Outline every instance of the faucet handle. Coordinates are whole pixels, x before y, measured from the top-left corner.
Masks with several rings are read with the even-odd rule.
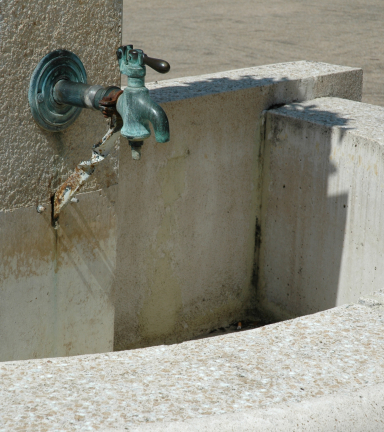
[[[169,72],[170,68],[170,64],[164,60],[159,59],[150,57],[145,54],[143,54],[143,60],[144,64],[150,67],[156,71],[163,74]]]
[[[156,71],[163,74],[169,72],[170,68],[169,63],[164,60],[149,57],[140,49],[133,49],[133,45],[120,46],[116,52],[116,53],[121,73],[125,74],[129,77],[134,78],[145,77],[145,68],[142,67],[146,65],[152,68]]]

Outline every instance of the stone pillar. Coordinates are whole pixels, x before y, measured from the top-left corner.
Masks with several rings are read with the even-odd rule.
[[[33,120],[28,103],[28,91],[31,74],[42,57],[59,48],[74,52],[83,62],[88,76],[88,82],[103,85],[119,85],[120,75],[115,53],[121,39],[121,15],[122,5],[120,0],[69,0],[65,2],[54,0],[40,0],[26,3],[15,0],[0,1],[0,84],[2,91],[0,118],[1,137],[0,158],[0,360],[21,359],[107,351],[112,349],[114,311],[110,295],[115,263],[115,234],[114,197],[117,180],[117,152],[98,171],[85,190],[91,192],[63,213],[60,231],[51,228],[50,209],[41,215],[36,212],[36,205],[50,206],[50,197],[79,161],[90,157],[92,147],[106,132],[106,124],[100,113],[83,110],[76,122],[62,133],[53,133],[42,130]]]

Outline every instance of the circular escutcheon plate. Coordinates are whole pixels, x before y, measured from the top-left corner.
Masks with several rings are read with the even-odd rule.
[[[66,79],[76,82],[85,83],[87,82],[86,72],[82,63],[78,57],[70,51],[62,50],[56,50],[45,56],[38,64],[32,75],[28,94],[29,102],[34,120],[44,129],[50,131],[60,131],[65,129],[71,125],[76,119],[80,113],[82,108],[57,103],[53,97],[53,89],[58,80]]]

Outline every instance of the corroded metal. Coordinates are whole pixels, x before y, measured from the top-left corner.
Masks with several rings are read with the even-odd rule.
[[[69,51],[59,50],[52,52],[43,58],[32,75],[29,92],[29,100],[33,116],[40,126],[51,131],[60,131],[72,124],[79,114],[82,108],[99,109],[109,120],[109,129],[101,141],[94,146],[91,159],[78,164],[74,171],[58,189],[52,198],[52,214],[53,224],[57,229],[59,214],[69,202],[76,202],[75,196],[94,171],[97,165],[105,159],[114,146],[119,132],[129,140],[133,159],[140,160],[143,140],[151,135],[150,123],[152,124],[157,142],[162,143],[170,140],[168,119],[163,109],[150,98],[149,91],[145,86],[146,64],[160,73],[167,73],[171,67],[166,61],[149,57],[139,49],[134,50],[132,44],[117,49],[120,71],[128,76],[128,85],[123,92],[119,87],[106,87],[86,84],[86,72],[79,58]]]
[[[114,115],[120,116],[116,109],[116,104],[119,97],[123,92],[123,91],[119,89],[115,89],[117,90],[112,91],[99,102],[99,108],[102,112],[103,116],[106,118],[111,117]]]
[[[59,215],[63,208],[70,203],[81,188],[93,173],[98,164],[102,162],[108,155],[115,145],[116,141],[119,136],[118,132],[120,131],[122,124],[120,117],[113,115],[109,121],[109,128],[107,132],[104,136],[101,141],[94,145],[92,155],[90,160],[79,163],[72,174],[70,176],[58,189],[54,195],[53,200],[53,224],[55,228],[58,228],[58,221]]]
[[[59,80],[55,85],[53,89],[53,97],[55,101],[63,105],[69,105],[97,110],[102,110],[99,105],[101,100],[117,93],[122,93],[122,91],[119,87],[113,86],[105,87],[97,85],[90,85],[64,80]]]
[[[133,161],[134,160],[140,160],[141,158],[141,150],[143,143],[143,141],[129,141],[129,144],[131,148],[131,153]]]
[[[30,107],[34,119],[43,129],[54,132],[63,130],[70,126],[77,118],[82,109],[77,106],[60,104],[53,98],[53,89],[56,83],[60,80],[68,80],[73,82],[86,84],[87,80],[87,76],[83,64],[77,56],[71,52],[64,50],[56,50],[45,56],[39,63],[32,74],[28,95]]]
[[[102,91],[104,87],[97,85],[89,85],[81,83],[74,82],[67,80],[60,80],[55,84],[53,91],[53,96],[56,101],[61,104],[65,104],[79,107],[83,108],[98,109],[94,105],[94,101],[97,93]]]
[[[121,73],[127,75],[128,79],[128,84],[123,93],[118,99],[116,107],[123,120],[123,127],[120,133],[130,141],[141,141],[149,137],[151,134],[149,123],[152,124],[157,142],[162,143],[169,141],[170,137],[168,119],[163,109],[150,98],[149,91],[145,86],[145,79],[146,71],[145,60],[145,55],[141,49],[133,49],[133,45],[121,46],[117,51],[117,56]],[[162,60],[154,59],[150,59],[154,61],[152,66],[158,65],[158,69],[166,70],[168,63]]]
[[[115,96],[121,89],[117,87],[105,87],[86,84],[87,80],[86,72],[82,63],[78,57],[70,51],[62,50],[56,50],[45,56],[40,62],[32,74],[28,96],[32,114],[36,122],[43,128],[50,131],[60,131],[71,125],[76,119],[80,113],[82,108],[99,109],[112,113],[109,106],[99,107],[99,102],[109,95]],[[169,63],[163,60],[149,57],[139,49],[133,49],[132,44],[118,48],[117,55],[121,73],[128,75],[128,85],[123,94],[122,100],[116,105],[117,100],[121,93],[116,97],[113,109],[116,115],[115,105],[123,120],[124,126],[121,134],[132,141],[136,140],[140,141],[150,136],[149,122],[153,124],[157,142],[167,142],[169,138],[169,129],[167,116],[161,107],[150,99],[149,92],[144,83],[146,72],[146,65],[151,67],[159,73],[167,73],[170,69]]]

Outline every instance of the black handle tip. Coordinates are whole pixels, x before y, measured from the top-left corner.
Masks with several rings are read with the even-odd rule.
[[[145,64],[160,73],[164,74],[170,71],[170,64],[164,60],[148,57],[145,53],[143,59],[144,63]]]

